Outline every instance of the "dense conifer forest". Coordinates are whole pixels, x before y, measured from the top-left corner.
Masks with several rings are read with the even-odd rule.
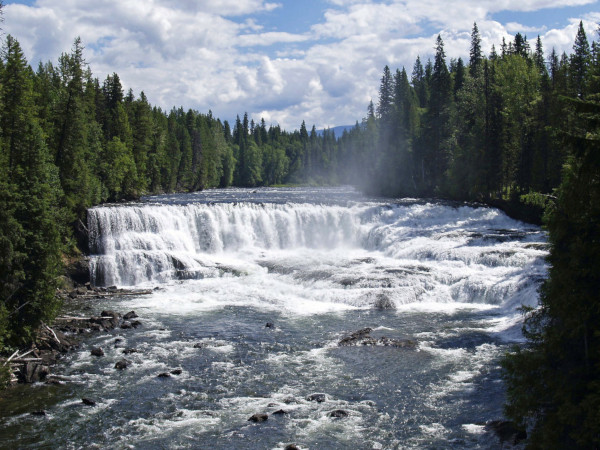
[[[0,64],[0,351],[6,352],[29,343],[41,323],[52,321],[60,306],[56,293],[64,260],[79,253],[74,231],[83,227],[87,208],[102,203],[137,199],[140,195],[231,186],[265,186],[283,184],[353,184],[368,192],[391,196],[439,197],[511,205],[527,203],[543,208],[550,238],[550,275],[541,292],[541,308],[526,312],[525,330],[528,342],[504,360],[508,415],[534,432],[529,441],[532,447],[592,447],[600,445],[600,246],[600,48],[597,42],[590,43],[581,24],[571,54],[544,53],[539,37],[533,45],[520,33],[485,56],[476,24],[472,31],[469,61],[447,59],[441,35],[436,39],[434,61],[417,59],[412,70],[384,68],[377,101],[368,105],[366,117],[338,138],[328,129],[320,133],[302,123],[298,131],[289,132],[261,120],[257,124],[245,114],[232,124],[208,114],[176,107],[169,111],[151,105],[144,93],[126,92],[116,72],[99,81],[88,68],[81,39],[75,39],[72,49],[54,61],[31,67],[15,37],[5,37]]]

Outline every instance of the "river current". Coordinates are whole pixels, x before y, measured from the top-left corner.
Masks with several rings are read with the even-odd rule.
[[[294,443],[301,448],[496,448],[500,442],[483,427],[487,421],[501,419],[504,390],[498,361],[511,345],[522,340],[520,305],[537,306],[537,290],[546,274],[546,236],[539,228],[511,219],[495,208],[437,201],[365,198],[349,188],[266,188],[257,190],[231,189],[151,197],[135,204],[100,206],[88,211],[92,279],[96,285],[149,289],[152,294],[99,299],[80,307],[81,315],[108,309],[123,312],[135,310],[143,327],[91,335],[53,370],[69,382],[61,386],[35,385],[20,404],[0,414],[0,447],[63,448],[165,448],[276,449]],[[372,337],[416,341],[414,349],[379,345],[338,346],[340,339],[368,326]],[[139,350],[126,356],[132,365],[120,372],[113,367],[126,347]],[[247,420],[257,412],[270,415],[264,423],[254,423]],[[90,355],[90,348],[100,346],[106,351],[102,359]],[[180,368],[180,374],[160,379],[157,374]],[[81,406],[81,397],[94,398],[95,407]],[[46,409],[46,417],[30,416],[30,410]],[[330,417],[335,410],[344,410],[345,417]]]

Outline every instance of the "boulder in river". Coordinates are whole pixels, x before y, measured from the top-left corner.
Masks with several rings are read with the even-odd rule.
[[[171,377],[171,374],[167,372],[165,372],[158,374],[157,377],[160,378],[167,378]]]
[[[290,414],[286,411],[282,409],[280,409],[272,413],[274,415],[286,415]]]
[[[114,367],[116,368],[114,369],[123,370],[125,369],[129,366],[130,362],[129,361],[125,359],[122,359],[118,361],[117,362]]]
[[[89,406],[96,406],[96,402],[95,401],[88,398],[83,398],[81,399],[83,404]]]
[[[131,311],[122,316],[124,320],[128,320],[140,317],[133,311]]]
[[[182,373],[182,369],[175,369],[170,371],[170,374],[175,375],[181,375]]]
[[[37,416],[46,416],[47,414],[45,410],[40,410],[36,411],[32,411],[30,414],[30,415]]]
[[[105,355],[105,354],[102,348],[98,347],[93,347],[90,352],[92,356],[101,357]]]
[[[122,351],[123,354],[127,354],[138,353],[138,349],[134,348],[127,348]]]
[[[268,420],[268,415],[263,413],[258,413],[253,415],[247,420],[249,421],[257,423],[263,422]]]

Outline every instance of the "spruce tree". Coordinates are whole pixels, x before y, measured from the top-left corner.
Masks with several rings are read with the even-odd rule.
[[[474,23],[471,35],[470,59],[469,62],[469,71],[470,75],[474,78],[478,77],[481,73],[481,67],[483,56],[481,46],[481,37],[476,23]]]
[[[571,90],[573,95],[582,99],[585,95],[586,87],[586,77],[590,63],[590,48],[582,21],[580,21],[578,30],[573,48],[573,52],[569,60],[569,69]]]

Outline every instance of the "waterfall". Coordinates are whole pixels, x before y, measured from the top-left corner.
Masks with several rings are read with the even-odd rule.
[[[237,252],[257,249],[332,248],[357,245],[360,235],[360,217],[355,209],[338,206],[328,206],[304,204],[289,205],[242,203],[221,203],[217,204],[112,206],[89,209],[88,224],[92,262],[92,280],[99,285],[116,284],[131,285],[146,281],[163,281],[173,278],[205,276],[206,268],[202,255]]]
[[[228,202],[221,203],[200,202],[182,203],[171,202],[95,207],[88,212],[88,224],[91,253],[91,276],[94,284],[131,286],[147,283],[166,283],[176,280],[215,278],[242,275],[249,265],[277,275],[291,277],[311,289],[311,296],[352,305],[395,305],[419,301],[497,304],[517,304],[527,296],[529,303],[537,301],[536,288],[545,275],[545,235],[538,229],[513,220],[496,209],[431,202],[409,202],[394,204],[364,202],[341,205],[301,203]]]

